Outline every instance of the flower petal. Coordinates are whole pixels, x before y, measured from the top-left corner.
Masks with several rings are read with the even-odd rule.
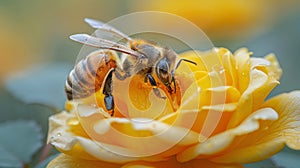
[[[250,82],[248,87],[241,96],[239,103],[238,108],[234,114],[229,124],[228,128],[232,128],[239,124],[241,122],[254,111],[258,109],[261,105],[266,97],[269,93],[278,83],[278,81],[277,81],[272,78],[268,78],[268,76],[263,72],[259,70],[255,69],[250,72]]]
[[[238,79],[237,77],[238,73],[236,68],[236,64],[234,58],[232,54],[228,49],[224,48],[219,48],[219,50],[218,52],[222,61],[222,64],[225,70],[226,76],[226,85],[232,85],[233,87],[237,87],[238,85]]]
[[[69,156],[64,154],[60,154],[59,156],[54,159],[48,164],[47,168],[88,168],[98,168],[102,167],[109,168],[118,168],[122,165],[112,163],[97,161],[93,160],[77,159],[79,158]]]
[[[199,157],[204,157],[207,155],[215,155],[225,150],[228,146],[232,144],[233,141],[236,137],[248,134],[259,129],[259,121],[262,120],[276,120],[277,118],[277,113],[273,110],[270,108],[265,108],[257,111],[252,114],[237,127],[226,131],[216,135],[210,138],[203,142],[188,148],[184,151],[180,153],[177,155],[177,159],[181,162],[185,162]]]
[[[263,106],[267,108],[271,107],[279,114],[278,120],[274,121],[270,121],[262,122],[258,130],[245,136],[243,136],[233,142],[235,144],[232,148],[228,149],[228,153],[224,155],[211,159],[216,162],[227,163],[248,163],[262,160],[270,157],[281,150],[286,143],[292,149],[300,150],[300,104],[299,106],[300,98],[300,91],[297,91],[286,94],[282,94],[275,97],[267,101]]]
[[[73,133],[69,131],[73,130],[68,126],[67,122],[69,121],[73,122],[72,120],[74,119],[75,115],[71,113],[66,112],[62,112],[57,114],[50,117],[49,120],[49,127],[48,138],[47,142],[58,148],[59,150],[63,151],[67,151],[73,154],[73,156],[78,157],[84,159],[95,159],[90,155],[79,145],[77,143],[76,139],[74,138],[76,133],[80,132],[79,136],[85,137],[87,136],[81,127],[76,127],[75,131],[77,131]]]
[[[269,70],[269,74],[268,72],[269,75],[274,77],[277,80],[279,80],[282,74],[282,70],[274,54],[270,54],[268,55],[264,58],[270,62],[270,66],[266,68],[270,69]]]
[[[74,122],[74,114],[65,112],[60,113],[50,117],[50,128],[48,138],[48,143],[50,143],[63,153],[71,155],[78,158],[92,160],[98,160],[96,159],[103,160],[109,162],[116,162],[121,163],[143,159],[144,158],[125,156],[118,153],[110,152],[113,151],[125,151],[128,153],[132,152],[124,148],[103,143],[97,143],[90,139],[85,133],[85,130],[79,126],[81,125],[77,122]],[[144,160],[157,160],[157,158],[145,158]],[[159,158],[160,161],[164,159]],[[86,136],[81,136],[84,134]],[[77,133],[80,132],[80,134]]]
[[[109,118],[98,122],[92,127],[87,132],[93,132],[93,139],[98,142],[104,142],[102,143],[112,144],[126,149],[131,152],[124,151],[120,151],[111,150],[122,155],[136,157],[146,157],[161,153],[170,149],[174,147],[174,145],[178,146],[195,144],[197,141],[198,134],[186,128],[166,124],[158,121],[140,118],[130,120],[122,118]],[[152,144],[150,146],[144,144]]]
[[[101,161],[116,163],[124,163],[139,160],[155,161],[159,161],[164,160],[164,158],[158,157],[148,157],[150,158],[144,157],[130,157],[133,156],[137,156],[137,154],[133,151],[129,149],[113,145],[102,143],[98,143],[92,140],[84,138],[78,137],[76,137],[81,147],[88,153],[95,158],[99,159]],[[124,153],[129,154],[127,155],[123,155]]]
[[[236,143],[241,143],[239,144],[245,143],[250,146],[244,147],[236,145],[235,146],[236,149],[229,150],[226,154],[210,159],[212,161],[219,163],[241,163],[239,164],[251,163],[259,161],[270,158],[273,155],[281,150],[284,146],[282,139],[273,139],[275,140],[268,139],[268,141],[266,141],[267,138],[263,140],[264,139],[260,139],[260,141],[251,144],[247,143],[250,141],[254,142],[254,136],[250,135],[246,136],[244,136],[239,139],[245,139],[243,140],[245,141],[235,142],[234,140],[233,144]],[[248,138],[248,140],[244,140],[247,138]],[[261,141],[265,141],[266,142],[261,142]]]
[[[186,168],[199,167],[200,164],[202,166],[200,167],[211,168],[243,168],[243,166],[238,164],[220,164],[211,162],[207,160],[195,160],[185,163],[181,163],[177,162],[175,158],[171,158],[170,160],[158,162],[149,162],[141,161],[131,162],[124,165],[99,161],[86,160],[82,159],[75,158],[64,154],[61,154],[50,162],[47,167],[48,168],[121,168],[119,167],[126,168],[162,168],[160,167],[169,168]]]
[[[275,129],[274,130],[273,134],[278,134],[280,131],[280,134],[284,139],[287,145],[291,148],[296,150],[300,150],[300,91],[292,91],[294,92],[279,95],[267,101],[263,106],[266,107],[270,107],[277,111],[279,115],[279,120],[274,123],[274,124],[270,126],[270,130],[272,130],[271,127]],[[274,131],[276,130],[277,132]]]
[[[150,118],[154,119],[158,118],[166,113],[173,111],[171,105],[176,104],[175,102],[169,100],[172,99],[164,99],[160,98],[153,93],[153,88],[148,82],[146,83],[143,81],[145,80],[141,75],[136,75],[122,81],[115,80],[116,84],[113,85],[114,89],[113,96],[114,94],[116,108],[122,113],[124,117],[129,118]],[[170,95],[163,91],[159,86],[159,93],[163,96],[167,97]]]
[[[284,146],[286,144],[291,148],[299,150],[300,148],[300,108],[299,104],[300,100],[300,91],[297,91],[286,94],[282,94],[275,97],[267,101],[263,106],[267,108],[271,107],[279,114],[278,120],[274,121],[266,121],[261,123],[259,130],[256,131],[245,136],[243,136],[233,142],[234,146],[229,149],[227,153],[218,157],[212,159],[212,161],[223,163],[248,163],[262,160],[270,157],[281,150]]]
[[[226,100],[226,103],[231,103],[238,102],[240,98],[240,92],[235,88],[231,86],[221,86],[219,87],[209,88],[206,90],[212,92],[212,94],[218,94],[224,96],[225,96]]]
[[[176,112],[168,115],[159,120],[170,125],[174,125],[186,128],[199,133],[203,136],[208,137],[220,132],[224,131],[232,114],[232,112],[236,107],[236,103],[220,104],[219,100],[214,100],[219,98],[222,99],[227,99],[228,102],[234,100],[238,100],[235,98],[240,96],[237,90],[231,87],[220,87],[210,88],[205,91],[201,91],[198,82],[192,84],[186,91],[183,97],[182,102],[181,108]],[[208,104],[208,106],[204,106],[198,105],[200,100],[200,96],[207,96],[214,99],[213,103],[217,105],[211,105],[212,103],[202,102],[200,102],[204,104]]]
[[[159,162],[145,162],[141,161],[129,163],[121,167],[124,168],[166,168],[192,168],[196,167],[215,168],[243,168],[243,166],[238,164],[220,164],[211,162],[207,160],[203,160],[197,159],[184,163],[180,163],[174,158],[168,159],[170,160]]]

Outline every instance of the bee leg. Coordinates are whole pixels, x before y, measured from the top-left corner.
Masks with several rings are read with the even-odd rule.
[[[115,115],[114,114],[114,98],[112,94],[112,75],[114,71],[115,70],[111,70],[108,74],[105,81],[103,91],[104,96],[105,94],[104,100],[105,106],[107,111],[111,111],[111,116]]]
[[[119,72],[118,70],[113,71],[115,72],[115,76],[120,80],[125,80],[129,75],[126,73],[121,72],[123,71]],[[122,75],[122,73],[123,73],[123,74]]]
[[[161,95],[157,87],[157,84],[155,80],[152,76],[151,74],[147,74],[145,81],[146,81],[148,78],[151,85],[152,87],[153,85],[153,90],[156,96],[163,99],[166,99],[166,97],[162,96]]]
[[[171,83],[173,83],[174,89],[174,93],[176,93],[176,83],[174,75],[174,70],[172,73],[172,78]]]

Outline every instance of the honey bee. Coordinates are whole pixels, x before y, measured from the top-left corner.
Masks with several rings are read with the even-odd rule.
[[[114,75],[119,80],[123,80],[134,75],[142,75],[145,80],[143,81],[152,85],[155,96],[164,99],[167,97],[162,96],[157,86],[158,81],[164,85],[168,93],[176,93],[176,88],[175,71],[183,60],[192,64],[196,64],[195,62],[181,58],[179,60],[177,54],[172,50],[144,40],[134,39],[113,27],[96,20],[86,18],[85,20],[91,27],[117,36],[126,41],[129,45],[126,45],[102,38],[103,37],[96,37],[85,34],[79,34],[71,35],[70,39],[89,46],[98,48],[100,49],[90,54],[75,65],[74,69],[70,72],[65,85],[65,90],[68,100],[79,99],[87,97],[98,91],[102,88],[104,96],[104,102],[106,110],[113,116],[114,114],[114,98],[112,94],[112,76]],[[120,57],[116,52],[123,54]],[[120,58],[125,58],[121,63]]]

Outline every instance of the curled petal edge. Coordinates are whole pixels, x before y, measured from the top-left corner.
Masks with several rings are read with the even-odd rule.
[[[258,129],[260,125],[259,121],[262,120],[277,120],[278,118],[277,112],[270,108],[265,108],[258,110],[253,113],[247,118],[238,126],[221,133],[209,138],[205,141],[197,144],[188,148],[182,152],[177,155],[177,158],[179,162],[186,162],[199,157],[209,155],[214,155],[219,153],[226,149],[233,141],[236,137],[251,133],[252,132]]]

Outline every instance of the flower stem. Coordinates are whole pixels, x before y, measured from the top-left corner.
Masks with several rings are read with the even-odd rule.
[[[46,144],[48,145],[45,145],[42,151],[40,158],[39,157],[38,163],[40,163],[44,161],[46,159],[47,159],[48,156],[52,148],[51,144]]]

